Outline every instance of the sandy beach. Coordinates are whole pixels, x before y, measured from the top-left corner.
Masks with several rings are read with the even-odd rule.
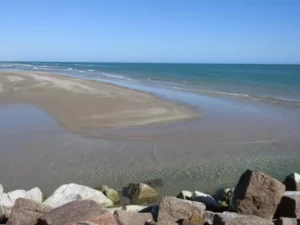
[[[108,84],[95,81],[73,78],[65,76],[39,72],[0,72],[0,95],[8,97],[4,103],[20,103],[33,105],[43,110],[55,118],[60,125],[68,129],[78,131],[82,131],[88,129],[93,129],[109,127],[125,127],[150,124],[155,123],[176,121],[200,116],[197,112],[187,107],[163,100],[153,95],[115,86]]]

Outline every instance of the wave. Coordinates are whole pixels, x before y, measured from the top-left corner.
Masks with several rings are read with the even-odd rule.
[[[230,92],[226,92],[210,90],[201,90],[197,89],[191,90],[186,89],[186,91],[188,91],[195,92],[212,96],[224,96],[233,98],[250,100],[259,101],[267,103],[284,105],[294,107],[300,107],[300,100],[298,99],[287,98],[271,96],[262,95],[250,94],[240,93]],[[184,90],[184,88],[176,87],[172,87],[175,89],[180,90]]]
[[[121,75],[117,75],[111,74],[103,73],[101,74],[107,77],[118,79],[126,80],[131,81],[132,79],[127,78]]]
[[[96,70],[89,69],[88,71],[90,72],[94,72]]]

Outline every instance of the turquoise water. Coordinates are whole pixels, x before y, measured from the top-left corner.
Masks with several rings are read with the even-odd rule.
[[[202,95],[215,96],[213,97],[245,98],[251,100],[280,104],[285,104],[291,106],[300,106],[300,65],[264,65],[220,64],[169,64],[147,63],[105,63],[51,62],[1,62],[0,69],[15,69],[28,70],[47,71],[105,81],[132,87],[153,87],[152,92],[157,92],[156,88],[170,89],[175,91],[200,93]]]

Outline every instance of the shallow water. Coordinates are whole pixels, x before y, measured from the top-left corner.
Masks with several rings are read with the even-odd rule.
[[[73,182],[94,186],[106,184],[118,189],[132,181],[140,181],[157,178],[163,179],[164,186],[160,193],[174,195],[183,189],[196,190],[212,193],[219,188],[235,186],[241,173],[248,168],[262,171],[282,180],[288,173],[300,171],[300,127],[298,122],[300,117],[299,66],[267,66],[199,65],[187,70],[185,65],[145,65],[70,63],[27,63],[15,64],[9,63],[2,68],[56,72],[71,76],[103,81],[152,93],[169,100],[186,104],[199,109],[202,115],[200,119],[169,124],[163,124],[129,128],[93,130],[88,134],[82,135],[71,133],[58,126],[51,116],[32,106],[24,105],[0,106],[0,172],[0,181],[6,189],[41,187],[47,195],[61,184]],[[0,98],[0,105],[6,101]]]
[[[290,123],[297,115],[286,117],[284,109],[265,107],[266,113],[256,113],[256,110],[243,110],[236,112],[239,118],[232,117],[232,112],[208,115],[204,112],[202,120],[130,128],[97,130],[92,132],[90,136],[82,136],[71,133],[59,127],[51,117],[35,107],[21,104],[0,107],[1,124],[0,129],[1,157],[0,166],[1,176],[0,180],[6,190],[21,188],[28,189],[38,185],[48,196],[59,185],[71,182],[80,183],[95,187],[105,183],[119,190],[131,181],[141,181],[157,178],[163,179],[164,186],[159,193],[174,195],[183,189],[192,190],[199,190],[211,193],[222,187],[234,187],[241,173],[248,168],[261,170],[277,178],[281,179],[290,172],[299,170],[300,156],[299,129],[297,123]],[[275,114],[268,118],[271,108]]]

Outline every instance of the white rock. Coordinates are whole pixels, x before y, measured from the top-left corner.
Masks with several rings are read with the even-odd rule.
[[[73,184],[68,184],[60,186],[44,203],[45,204],[51,206],[53,209],[69,202],[81,199],[84,200],[88,199],[93,200],[99,204],[105,206],[103,207],[108,207],[113,206],[113,205],[112,201],[107,198],[102,192],[91,188],[86,186],[75,184],[71,183]]]
[[[13,203],[19,198],[27,198],[27,192],[24,190],[15,190],[13,191],[7,193],[7,194],[9,198]]]
[[[193,193],[190,191],[188,191],[184,190],[180,192],[177,196],[177,198],[184,199],[188,199],[189,200],[193,197]]]
[[[0,183],[0,195],[4,194],[3,193],[3,187]]]
[[[135,205],[126,205],[125,207],[125,211],[130,212],[139,212],[144,209],[148,207],[149,206]]]
[[[7,218],[9,216],[14,203],[11,200],[8,195],[9,194],[3,193],[0,197],[0,216],[1,218],[4,214]]]
[[[38,187],[36,187],[32,189],[28,191],[27,191],[26,195],[27,193],[27,198],[35,201],[39,203],[42,203],[43,197],[43,195],[41,191]]]
[[[212,210],[214,211],[219,209],[220,207],[220,205],[216,202],[214,198],[209,195],[198,191],[194,191],[192,198],[193,201],[197,201],[202,203],[205,204],[208,210]]]

